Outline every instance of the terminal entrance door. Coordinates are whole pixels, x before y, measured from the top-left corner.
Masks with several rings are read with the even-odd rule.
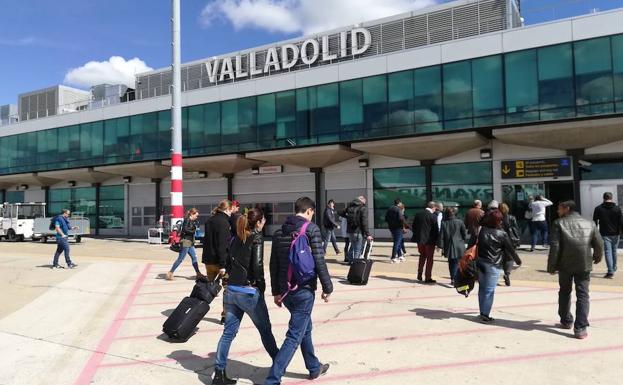
[[[574,189],[573,182],[546,182],[545,185],[545,197],[554,203],[553,204],[552,208],[548,210],[548,219],[549,223],[558,218],[556,211],[558,204],[565,201],[570,200],[575,200],[574,193]]]

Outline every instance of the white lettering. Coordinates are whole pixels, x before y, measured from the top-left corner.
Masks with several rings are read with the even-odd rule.
[[[280,66],[279,59],[277,52],[277,48],[273,47],[272,47],[267,50],[267,55],[264,67],[264,71],[265,73],[269,73],[272,66],[272,71],[278,71],[280,70]]]
[[[348,53],[347,46],[347,33],[346,31],[342,31],[340,34],[340,57],[343,58],[347,56],[347,51]]]
[[[317,40],[313,39],[308,39],[302,44],[301,49],[301,59],[305,65],[309,65],[313,64],[318,58],[319,54],[319,44]],[[312,45],[313,52],[311,57],[308,56],[308,45]]]
[[[298,47],[294,44],[286,44],[282,46],[281,53],[282,65],[282,69],[285,70],[289,69],[295,66],[298,61],[300,51]],[[289,56],[288,52],[292,52],[292,60],[288,60]]]
[[[352,55],[358,55],[363,53],[368,50],[371,44],[371,34],[367,29],[363,28],[354,28],[351,33],[351,37]],[[359,41],[357,35],[363,35],[364,41],[363,45],[359,48]]]
[[[337,54],[330,54],[329,38],[330,37],[326,35],[322,37],[322,60],[324,61],[328,61],[333,60],[337,58]]]
[[[219,60],[221,60],[217,58],[212,62],[209,61],[205,63],[205,67],[209,80],[212,84],[216,82],[216,78],[217,72],[219,65]]]
[[[242,57],[241,55],[237,55],[236,58],[236,66],[235,64],[236,70],[236,78],[243,78],[248,76],[248,72],[245,72],[243,68],[242,61]]]
[[[250,72],[251,76],[262,74],[262,70],[256,68],[256,52],[254,51],[249,54],[250,65],[249,63]]]
[[[219,81],[222,82],[225,80],[225,76],[229,76],[229,79],[232,80],[234,79],[234,70],[232,62],[232,60],[229,56],[228,58],[223,59],[220,72],[220,76]]]

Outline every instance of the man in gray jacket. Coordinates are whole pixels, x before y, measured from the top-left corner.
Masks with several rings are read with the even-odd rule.
[[[560,218],[555,221],[552,227],[550,249],[547,269],[549,273],[554,274],[558,271],[560,288],[559,293],[559,314],[562,328],[570,330],[573,325],[576,338],[583,339],[587,337],[589,306],[589,291],[590,273],[592,269],[592,265],[600,262],[603,256],[604,248],[603,240],[596,228],[594,223],[585,219],[576,212],[576,205],[574,201],[567,201],[559,204],[557,212]],[[571,293],[574,282],[577,296],[575,325],[571,311]]]

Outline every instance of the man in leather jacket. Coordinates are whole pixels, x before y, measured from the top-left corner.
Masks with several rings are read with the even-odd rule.
[[[323,244],[320,228],[311,221],[315,212],[315,202],[306,196],[298,199],[295,203],[296,215],[288,217],[280,230],[275,233],[273,237],[270,264],[271,286],[275,304],[280,307],[284,304],[291,315],[285,341],[274,360],[265,384],[270,385],[281,384],[281,379],[300,344],[306,367],[309,371],[309,378],[314,379],[326,373],[329,368],[329,364],[322,364],[315,355],[312,339],[312,325],[311,314],[313,309],[318,279],[322,287],[322,299],[327,303],[333,290],[333,286],[324,257]],[[288,292],[288,274],[290,245],[293,239],[293,233],[298,232],[306,222],[310,222],[305,233],[309,243],[315,263],[315,270],[317,277],[296,290]]]
[[[558,271],[560,288],[559,295],[559,306],[560,326],[565,329],[570,329],[573,325],[576,338],[582,339],[587,337],[588,318],[589,308],[589,291],[590,273],[592,269],[592,265],[600,262],[603,256],[604,247],[602,238],[596,228],[595,224],[579,215],[575,210],[576,204],[572,201],[567,201],[559,204],[557,212],[560,218],[555,221],[552,227],[550,249],[547,269],[549,273],[554,274]],[[574,325],[573,316],[570,311],[572,286],[575,281],[576,293],[576,317]]]

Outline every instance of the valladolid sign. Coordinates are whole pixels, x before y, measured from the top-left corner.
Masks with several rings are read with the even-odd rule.
[[[368,29],[362,28],[355,28],[349,31],[344,31],[339,34],[339,53],[331,53],[329,47],[329,35],[322,36],[320,43],[317,39],[307,39],[299,45],[289,43],[281,46],[268,48],[263,66],[257,67],[257,51],[251,51],[245,59],[242,54],[234,57],[216,58],[205,63],[205,69],[211,83],[222,82],[226,80],[234,80],[247,78],[262,74],[287,70],[295,66],[301,62],[306,65],[311,65],[319,61],[329,61],[350,56],[360,55],[367,51],[371,44],[371,35]],[[249,60],[244,64],[243,59]]]

